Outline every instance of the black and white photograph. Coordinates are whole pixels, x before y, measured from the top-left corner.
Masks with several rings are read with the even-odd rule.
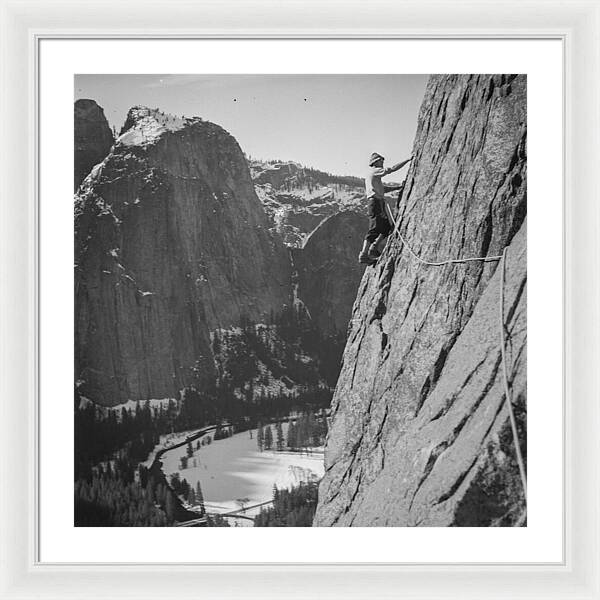
[[[79,74],[74,76],[74,457],[74,511],[75,527],[527,527],[527,75],[493,74]]]

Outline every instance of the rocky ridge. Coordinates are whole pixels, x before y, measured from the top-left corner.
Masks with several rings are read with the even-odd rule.
[[[80,99],[75,102],[74,113],[74,189],[76,190],[92,168],[106,157],[114,141],[113,134],[109,126],[103,110],[93,99]]]

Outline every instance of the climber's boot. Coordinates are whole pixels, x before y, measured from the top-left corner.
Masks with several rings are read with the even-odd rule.
[[[375,261],[375,259],[370,258],[369,253],[369,242],[365,240],[362,247],[361,251],[358,256],[358,262],[362,264],[372,265]]]
[[[386,236],[379,235],[377,239],[371,245],[368,252],[368,256],[373,260],[377,260],[381,254],[385,245],[386,240]]]

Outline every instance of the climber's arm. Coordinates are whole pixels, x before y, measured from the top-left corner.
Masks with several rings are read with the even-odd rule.
[[[404,182],[400,184],[387,184],[385,183],[383,184],[385,192],[389,192],[403,189],[405,185],[405,182]]]
[[[404,166],[411,161],[413,157],[411,156],[410,158],[384,169],[385,175],[387,175],[399,170]]]

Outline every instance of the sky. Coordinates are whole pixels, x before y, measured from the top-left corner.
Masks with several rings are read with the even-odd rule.
[[[253,158],[290,160],[334,174],[362,176],[367,168],[369,154],[376,151],[386,157],[386,164],[392,164],[410,156],[420,107],[428,75],[122,75],[75,75],[75,99],[86,98],[93,99],[103,108],[110,125],[119,131],[131,106],[141,105],[188,117],[198,116],[222,126],[234,136],[245,153]]]

